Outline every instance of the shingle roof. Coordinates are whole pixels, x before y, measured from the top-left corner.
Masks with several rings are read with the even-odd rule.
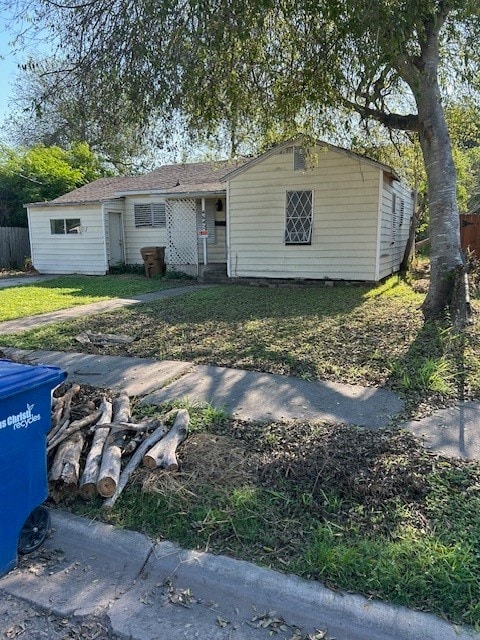
[[[110,200],[118,197],[127,193],[142,193],[149,192],[185,194],[190,193],[215,193],[225,191],[225,185],[221,179],[235,169],[239,167],[242,162],[221,161],[216,162],[169,165],[162,166],[145,175],[137,176],[101,178],[53,200],[47,203],[33,203],[34,206],[42,206],[95,203]]]

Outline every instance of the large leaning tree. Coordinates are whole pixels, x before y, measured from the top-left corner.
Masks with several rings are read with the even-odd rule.
[[[85,91],[110,108],[119,100],[130,105],[129,125],[159,116],[168,118],[180,112],[193,130],[213,131],[226,123],[234,134],[254,123],[259,132],[305,130],[313,132],[332,109],[341,108],[375,120],[389,128],[417,132],[420,141],[427,175],[431,228],[431,284],[423,308],[426,319],[440,315],[453,301],[456,277],[463,269],[456,198],[456,176],[442,96],[478,83],[478,39],[480,35],[480,4],[475,0],[35,0],[28,0],[28,6],[35,9],[35,18],[54,31],[61,48],[65,72]]]

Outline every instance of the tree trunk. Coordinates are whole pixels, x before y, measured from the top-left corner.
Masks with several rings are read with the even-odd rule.
[[[431,271],[429,291],[422,307],[425,319],[432,319],[442,314],[452,303],[456,275],[459,269],[463,269],[463,257],[460,244],[460,228],[456,189],[456,174],[449,135],[438,84],[438,68],[439,58],[437,34],[432,31],[422,55],[422,69],[411,86],[417,103],[419,124],[419,137],[426,169],[429,199],[430,223],[430,251]],[[459,309],[451,309],[454,321]]]

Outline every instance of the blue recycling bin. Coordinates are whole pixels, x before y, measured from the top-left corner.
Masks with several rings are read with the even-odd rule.
[[[18,551],[28,552],[39,546],[46,536],[49,520],[47,510],[40,506],[48,496],[46,452],[46,436],[51,426],[51,399],[53,390],[66,379],[66,373],[57,367],[26,365],[0,359],[0,576],[16,566]]]

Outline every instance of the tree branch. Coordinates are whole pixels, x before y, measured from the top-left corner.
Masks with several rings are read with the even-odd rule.
[[[394,113],[386,113],[380,110],[360,105],[356,103],[345,99],[344,103],[347,107],[354,110],[364,118],[372,119],[376,120],[390,129],[397,129],[407,131],[418,131],[419,125],[418,116],[414,114],[403,115]]]

